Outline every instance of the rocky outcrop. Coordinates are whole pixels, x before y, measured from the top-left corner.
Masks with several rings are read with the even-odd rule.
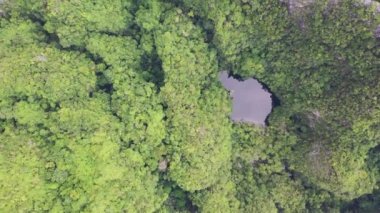
[[[278,0],[281,2],[286,4],[288,8],[288,12],[291,14],[301,14],[307,10],[313,3],[317,1],[318,0]],[[380,2],[372,0],[357,0],[359,4],[363,4],[366,6],[371,7],[369,6],[376,8],[376,12],[380,15]],[[380,25],[378,25],[376,29],[374,31],[374,36],[378,39],[380,39]],[[337,5],[340,1],[344,1],[342,0],[329,0],[329,4],[330,6]],[[297,20],[300,22],[300,27],[304,29],[304,22],[301,17],[301,20]]]
[[[298,11],[302,11],[306,9],[305,8],[313,4],[315,0],[279,0],[282,2],[286,4],[288,8],[289,13],[293,14]]]
[[[288,7],[290,13],[295,13],[293,12],[301,11],[313,4],[317,0],[280,0],[280,2],[285,3]],[[376,1],[372,0],[358,0],[358,2],[363,4],[367,6],[374,6],[376,7],[378,12],[380,13],[380,3]],[[339,2],[343,0],[329,0],[329,4],[331,5],[335,5],[339,3]]]
[[[378,25],[377,29],[375,31],[375,37],[378,39],[380,39],[380,25]]]

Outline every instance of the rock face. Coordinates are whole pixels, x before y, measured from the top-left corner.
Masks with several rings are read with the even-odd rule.
[[[280,2],[285,3],[288,7],[290,13],[295,13],[293,12],[301,11],[307,7],[313,4],[317,0],[279,0]],[[373,0],[357,0],[358,2],[363,4],[367,6],[371,6],[374,5],[377,9],[377,10],[380,14],[380,3]],[[343,0],[329,0],[329,4],[331,5],[335,5],[341,1]]]
[[[287,4],[289,12],[289,13],[293,13],[297,11],[301,11],[306,7],[314,3],[315,0],[279,0],[282,2],[286,4]]]
[[[164,172],[167,170],[168,162],[168,160],[164,159],[165,160],[161,160],[159,163],[159,166],[158,167],[159,171]]]
[[[298,13],[304,11],[308,7],[313,4],[317,0],[278,0],[281,2],[286,4],[288,8],[289,13],[292,14]],[[378,2],[374,0],[357,0],[357,2],[369,7],[372,6],[376,8],[376,12],[380,15],[380,2]],[[380,39],[380,25],[378,25],[376,29],[374,31],[374,36],[378,39]],[[339,3],[339,2],[344,0],[329,0],[329,5],[335,5]],[[302,18],[301,17],[300,23],[300,27],[304,28],[304,24]]]
[[[380,39],[380,25],[378,25],[376,30],[375,31],[375,37],[378,39]]]

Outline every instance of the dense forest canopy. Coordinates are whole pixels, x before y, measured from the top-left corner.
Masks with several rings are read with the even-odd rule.
[[[0,212],[269,212],[380,212],[380,9],[379,2],[355,0],[334,1],[234,0],[69,0],[62,1],[50,0],[30,1],[20,0],[0,0]],[[232,104],[229,94],[218,79],[223,69],[242,79],[255,78],[269,86],[281,103],[272,110],[266,127],[249,123],[231,121]]]

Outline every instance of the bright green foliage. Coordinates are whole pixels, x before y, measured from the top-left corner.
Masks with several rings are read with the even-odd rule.
[[[19,0],[2,0],[3,7],[4,7],[6,12],[16,16],[21,15],[25,15],[31,17],[37,18],[41,18],[42,11],[43,13],[45,9],[46,0],[37,1]]]
[[[14,105],[14,117],[18,122],[19,124],[24,125],[36,126],[36,125],[45,123],[47,115],[45,114],[43,109],[38,104],[34,103],[29,103],[25,101],[21,101]]]
[[[165,14],[166,19],[162,28],[156,34],[156,43],[158,54],[161,59],[165,77],[165,86],[160,90],[164,102],[167,106],[166,114],[168,118],[167,122],[169,135],[167,139],[173,151],[170,162],[170,177],[186,190],[192,191],[206,188],[216,182],[228,165],[230,152],[229,143],[229,122],[226,115],[229,111],[229,102],[226,94],[219,86],[207,84],[206,80],[215,78],[217,73],[217,66],[215,54],[209,51],[206,44],[202,40],[200,29],[193,25],[187,17],[183,15],[181,9]]]
[[[149,31],[159,27],[159,23],[160,17],[162,10],[163,5],[161,4],[156,0],[153,0],[149,1],[143,1],[137,13],[136,14],[136,22],[145,30]]]
[[[106,64],[111,65],[115,67],[127,68],[138,68],[140,61],[141,55],[140,50],[137,49],[137,42],[130,37],[122,36],[124,37],[118,36],[110,36],[102,34],[91,34],[91,38],[88,40],[88,44],[86,46],[87,50],[93,54],[103,59]]]
[[[194,194],[192,200],[194,204],[198,206],[201,212],[221,212],[219,211],[228,212],[237,212],[239,209],[239,201],[235,197],[236,190],[235,185],[232,181],[228,180],[229,176],[225,176],[221,181],[217,183],[213,186],[208,189],[203,190]]]
[[[47,183],[44,179],[46,162],[41,157],[41,151],[39,148],[39,141],[26,135],[9,131],[5,131],[0,136],[0,211],[3,212],[24,212],[33,211],[40,212],[50,210],[52,203],[50,198],[54,195],[54,184]]]
[[[267,45],[278,41],[285,34],[285,30],[288,22],[286,8],[282,6],[279,1],[275,0],[248,1],[244,0],[214,0],[210,1],[194,0],[184,0],[184,4],[194,10],[206,20],[204,24],[206,29],[211,28],[214,34],[213,41],[222,56],[222,65],[238,70],[240,75],[244,77],[250,77],[253,73],[259,71],[254,69],[248,70],[240,70],[241,65],[247,56],[251,58],[255,58],[264,57]],[[213,22],[213,26],[210,27],[209,19]]]
[[[26,100],[31,103],[37,101],[44,104],[43,108],[52,107],[62,102],[78,99],[88,96],[89,92],[95,87],[95,67],[93,63],[78,52],[72,51],[68,52],[60,51],[53,47],[40,44],[33,40],[39,35],[35,32],[39,29],[34,25],[28,22],[20,22],[17,21],[9,23],[4,22],[0,33],[4,35],[1,40],[0,61],[0,98],[4,104],[12,104],[20,100]],[[17,28],[12,28],[12,26],[17,26]],[[28,79],[23,77],[28,75]]]
[[[61,52],[51,47],[41,48],[35,46],[31,46],[27,48],[18,50],[12,55],[2,58],[1,63],[1,85],[0,93],[2,99],[14,97],[21,97],[33,99],[41,99],[45,100],[50,104],[86,97],[91,90],[95,85],[95,66],[89,61],[85,59],[83,55],[75,52]],[[29,78],[23,78],[26,74]]]
[[[123,33],[131,23],[132,17],[128,10],[131,5],[131,1],[127,0],[117,0],[111,2],[107,0],[87,1],[73,0],[65,1],[47,0],[46,5],[46,14],[45,18],[47,22],[45,26],[48,32],[55,33],[59,37],[61,45],[68,48],[70,45],[83,46],[84,42],[89,38],[89,33],[94,32],[114,33],[117,34]]]
[[[157,186],[158,177],[150,173],[151,169],[147,167],[141,154],[129,148],[124,148],[124,144],[120,141],[122,128],[116,118],[108,113],[110,109],[105,105],[105,98],[100,96],[95,99],[76,105],[64,106],[52,116],[53,126],[52,130],[56,137],[54,146],[50,148],[49,159],[51,165],[49,180],[54,183],[60,185],[59,194],[61,198],[58,205],[67,211],[78,211],[82,209],[104,212],[106,210],[114,211],[123,210],[153,212],[165,198]]]
[[[9,20],[1,19],[0,24],[1,29],[0,32],[0,44],[1,46],[0,57],[5,57],[9,51],[13,50],[13,48],[18,47],[27,46],[35,43],[44,40],[44,35],[39,30],[42,28],[30,21],[31,20],[13,19]]]
[[[3,56],[0,61],[0,117],[5,118],[11,118],[13,114],[9,112],[12,110],[13,105],[20,101],[24,101],[27,106],[28,102],[34,106],[30,109],[25,109],[38,114],[32,116],[42,116],[43,111],[54,110],[57,106],[74,101],[78,101],[88,96],[90,92],[95,88],[95,66],[81,54],[76,52],[62,52],[52,47],[40,47],[35,44],[31,44],[27,47],[20,47],[13,50],[12,54],[6,54],[9,49],[5,48],[1,50]],[[16,112],[16,116],[26,117],[24,119],[34,119],[28,115],[21,115]],[[28,108],[24,104],[24,108]],[[23,106],[16,106],[18,108]]]
[[[146,158],[154,158],[156,163],[162,153],[154,153],[154,150],[159,151],[158,146],[162,145],[162,141],[166,134],[165,128],[163,120],[164,115],[163,108],[160,103],[160,99],[158,98],[153,84],[146,82],[137,75],[127,70],[116,68],[108,71],[114,85],[115,91],[112,96],[112,110],[121,120],[123,122],[124,130],[123,140],[128,143],[142,154]],[[145,162],[150,164],[155,162]]]
[[[164,115],[160,100],[157,95],[155,87],[152,83],[146,82],[143,78],[145,74],[140,66],[142,52],[138,49],[136,41],[129,37],[121,37],[102,35],[94,35],[88,42],[87,49],[92,53],[103,60],[106,64],[112,67],[104,71],[104,74],[112,86],[113,93],[111,99],[111,107],[113,112],[120,118],[123,123],[123,141],[136,149],[144,158],[153,159],[153,161],[146,162],[150,165],[153,164],[157,169],[157,161],[162,153],[153,154],[160,145],[166,134],[163,119]]]
[[[380,23],[379,13],[355,0],[339,1],[336,5],[328,0],[317,1],[306,7],[295,9],[280,0],[153,0],[149,1],[119,0],[44,0],[38,1],[16,0],[0,1],[0,212],[266,212],[378,212],[380,172],[379,96],[380,86],[380,40],[373,33]],[[227,70],[241,79],[255,77],[269,87],[277,101],[265,127],[252,124],[230,122],[231,98],[218,79],[221,70]]]
[[[59,140],[56,149],[61,149],[57,154],[62,160],[54,162],[56,168],[52,172],[51,181],[61,185],[59,193],[62,198],[61,203],[62,208],[71,211],[77,211],[84,208],[89,211],[98,211],[103,212],[107,210],[115,211],[119,210],[123,210],[152,212],[159,207],[161,201],[166,198],[156,191],[157,181],[157,177],[151,175],[148,168],[145,168],[143,158],[137,153],[129,149],[119,152],[120,146],[104,133],[100,132],[88,138],[80,140],[66,139]],[[67,148],[61,146],[68,143]],[[74,186],[69,183],[76,183]]]

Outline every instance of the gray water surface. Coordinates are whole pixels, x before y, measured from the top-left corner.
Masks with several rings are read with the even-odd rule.
[[[239,81],[227,75],[229,74],[225,71],[220,74],[220,80],[225,88],[230,91],[231,96],[233,101],[233,110],[230,118],[234,121],[240,121],[258,124],[265,125],[265,121],[267,117],[270,113],[272,109],[272,102],[271,93],[270,93],[264,89],[262,84],[256,80],[252,78],[244,81]]]

